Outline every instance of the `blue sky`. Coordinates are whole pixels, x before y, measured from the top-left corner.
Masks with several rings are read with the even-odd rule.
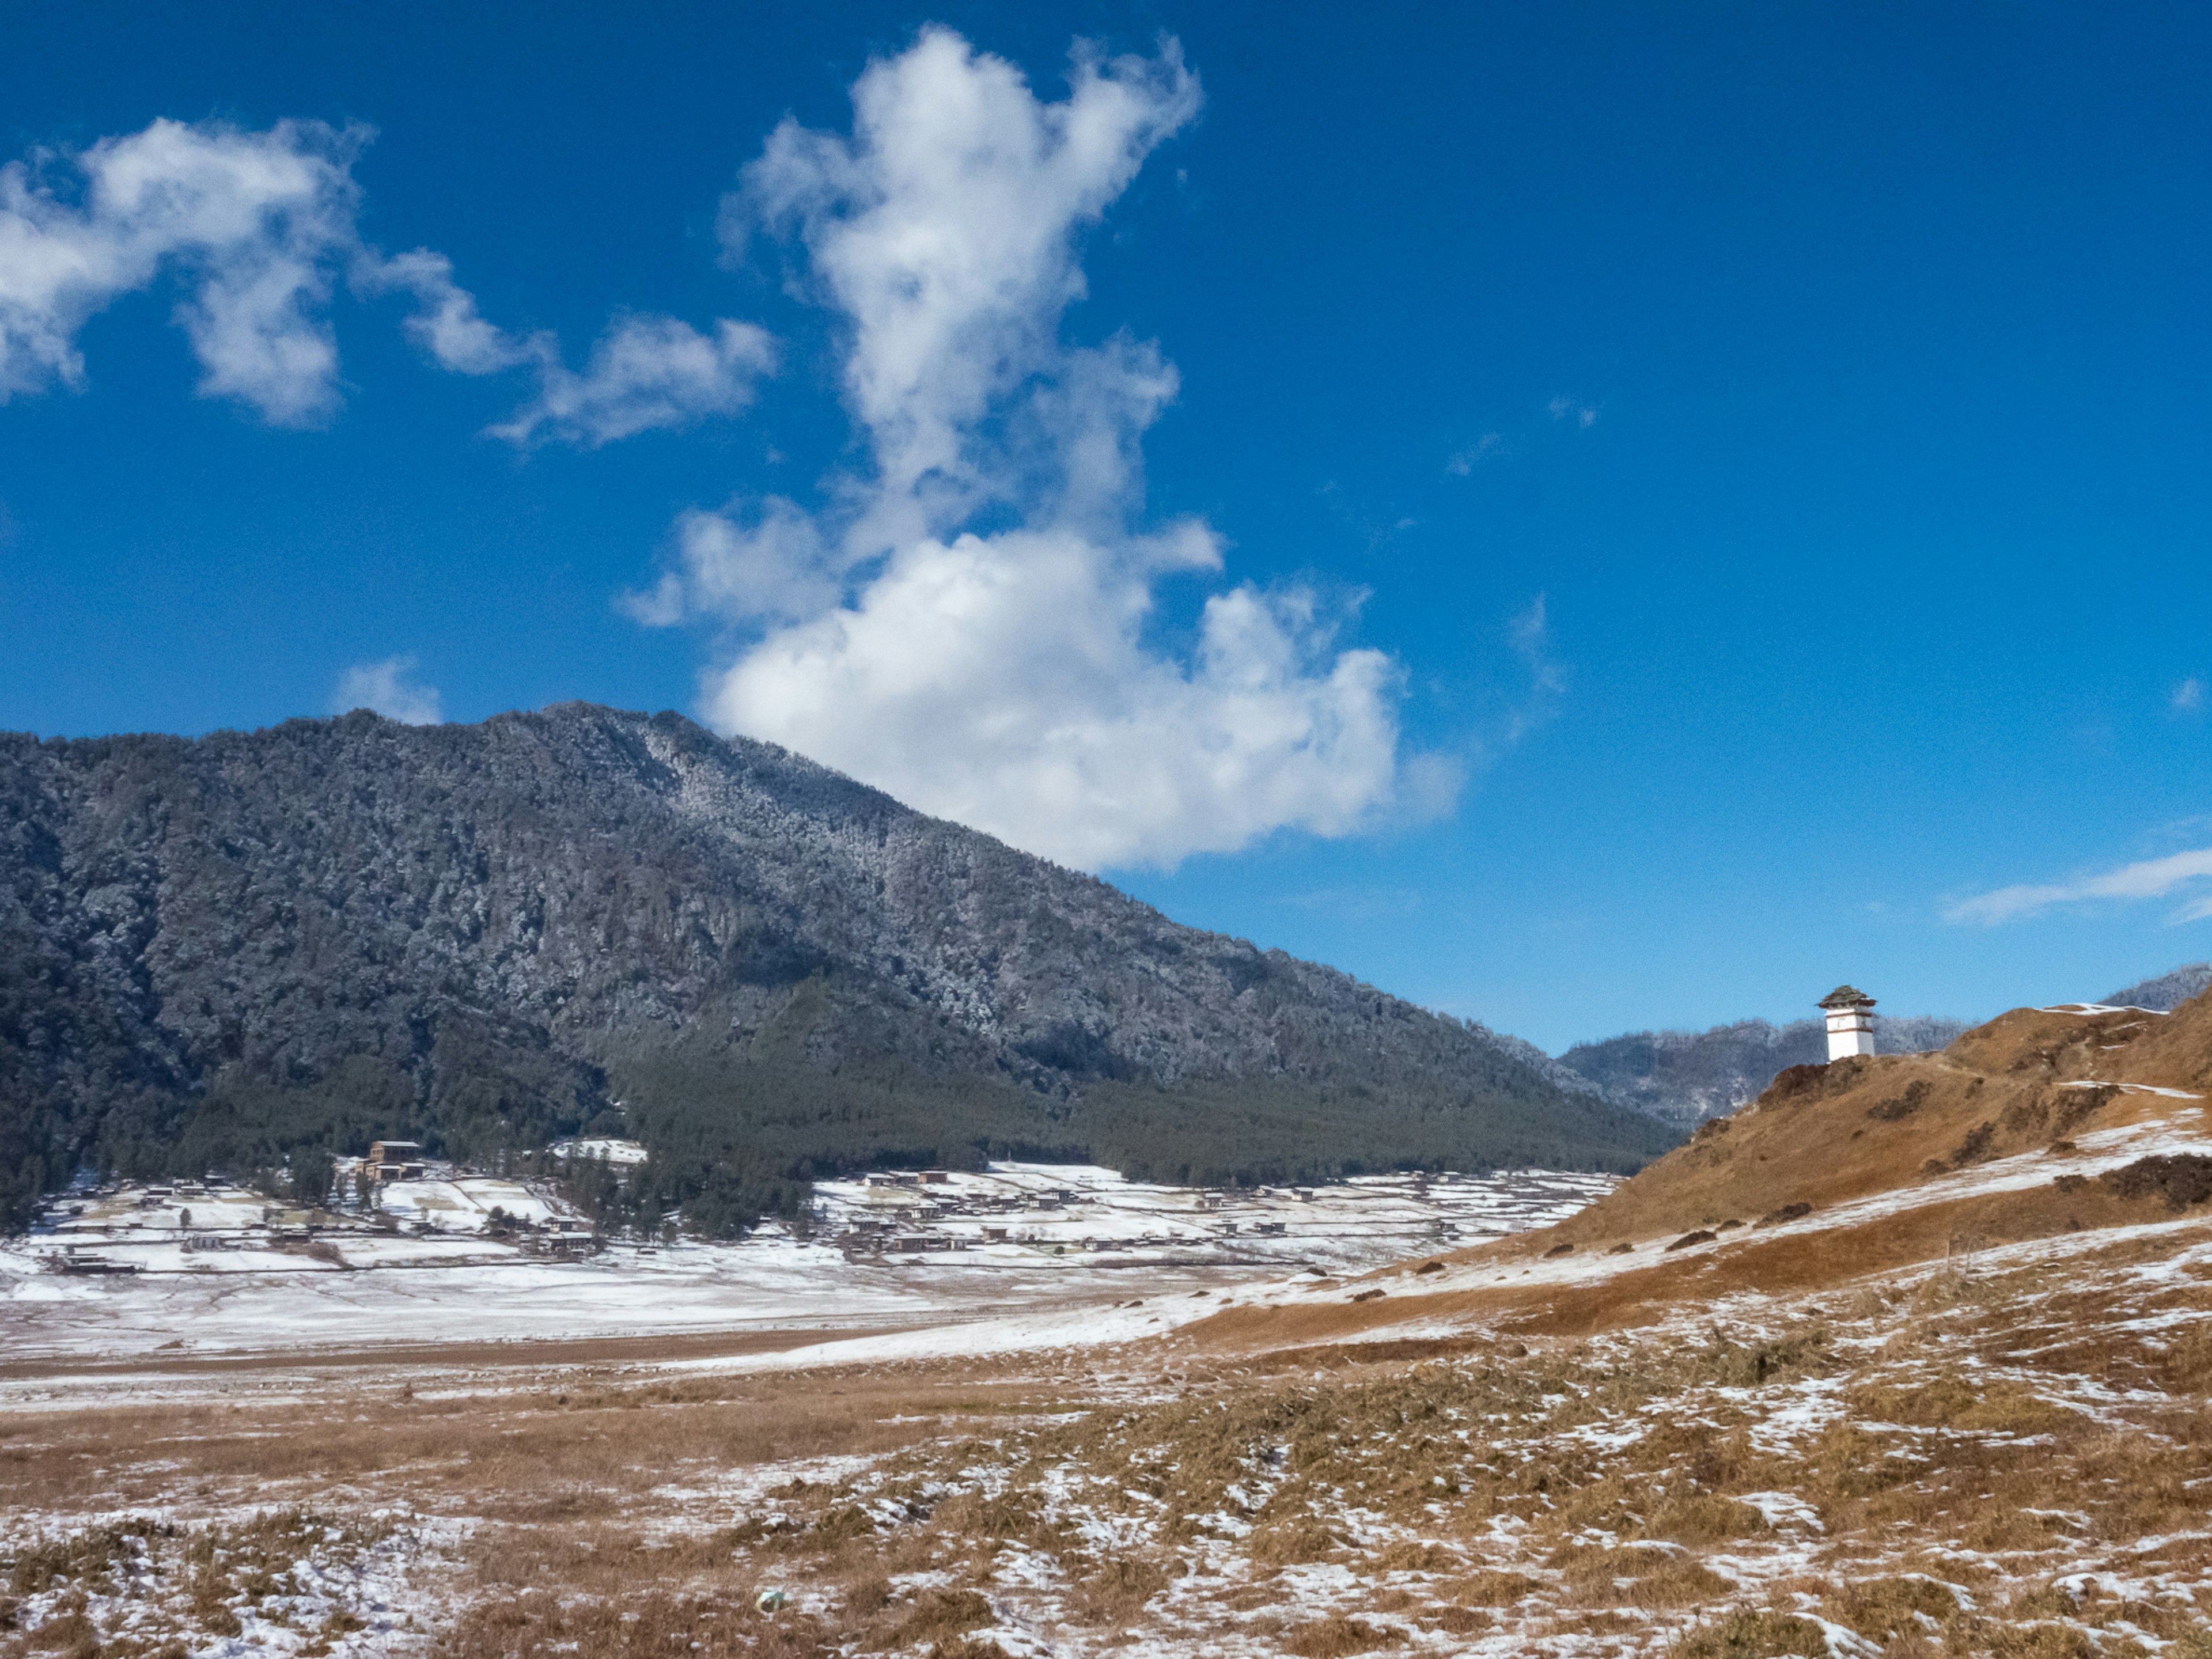
[[[579,696],[762,732],[1118,882],[1183,920],[1277,945],[1553,1047],[1635,1027],[1796,1016],[1844,978],[1899,1011],[1985,1014],[2024,1000],[2083,996],[2209,953],[2212,532],[2210,14],[2159,6],[1328,8],[1042,7],[18,9],[0,64],[0,160],[17,161],[0,234],[0,726],[52,734],[252,726],[356,701],[455,720]]]

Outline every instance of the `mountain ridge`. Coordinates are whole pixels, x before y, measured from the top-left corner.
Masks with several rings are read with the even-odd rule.
[[[1589,1082],[1605,1098],[1672,1124],[1686,1127],[1735,1111],[1757,1097],[1779,1073],[1791,1066],[1823,1062],[1827,1059],[1825,1021],[1813,1017],[1779,1025],[1755,1018],[1695,1031],[1646,1030],[1573,1046],[1560,1055],[1560,1063]],[[1943,1048],[1969,1028],[1966,1021],[1933,1016],[1889,1017],[1874,1017],[1877,1053],[1917,1053]]]
[[[1825,1024],[1817,1017],[1777,1024],[1759,1018],[1694,1030],[1644,1030],[1572,1046],[1558,1058],[1560,1066],[1608,1100],[1685,1128],[1735,1111],[1753,1100],[1786,1068],[1826,1060]],[[2167,1012],[2212,987],[2212,962],[2185,963],[2099,999],[2103,1003]],[[1941,1016],[1874,1016],[1876,1053],[1902,1054],[1941,1050],[1968,1030],[1972,1022]]]
[[[915,1153],[973,1159],[987,1146],[1096,1150],[1194,1178],[1444,1158],[1637,1164],[1668,1143],[1626,1112],[1561,1085],[1556,1064],[1517,1041],[1415,1007],[1336,970],[1177,924],[1112,887],[935,818],[770,744],[719,738],[685,719],[570,703],[467,726],[404,726],[367,713],[200,738],[0,738],[0,1159],[50,1188],[82,1158],[134,1169],[201,1157],[246,1164],[350,1150],[373,1127],[422,1133],[477,1158],[505,1158],[586,1123],[624,1121],[683,1172],[643,1195],[680,1206],[720,1189],[726,1226],[820,1170]]]

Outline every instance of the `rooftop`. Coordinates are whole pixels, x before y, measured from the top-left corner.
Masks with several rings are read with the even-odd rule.
[[[1875,999],[1847,984],[1838,987],[1816,1005],[1823,1009],[1870,1008],[1875,1005]]]

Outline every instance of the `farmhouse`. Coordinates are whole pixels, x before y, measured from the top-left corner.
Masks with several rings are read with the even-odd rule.
[[[362,1171],[365,1177],[376,1184],[422,1178],[426,1170],[421,1145],[411,1141],[379,1140],[373,1143]]]

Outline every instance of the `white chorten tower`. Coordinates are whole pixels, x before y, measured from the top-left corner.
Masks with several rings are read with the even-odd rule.
[[[1872,1011],[1875,1005],[1875,999],[1846,984],[1837,988],[1817,1005],[1826,1012],[1829,1060],[1875,1052]]]

